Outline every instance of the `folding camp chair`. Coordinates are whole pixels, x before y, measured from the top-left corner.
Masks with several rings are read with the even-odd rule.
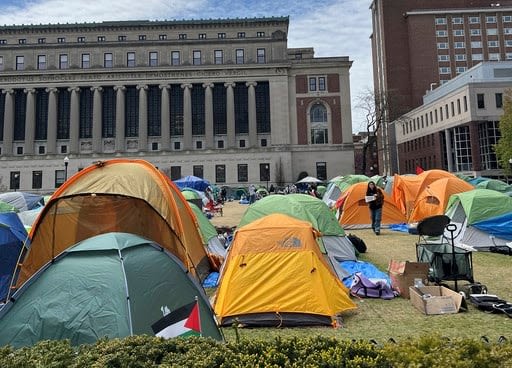
[[[429,263],[430,267],[429,274],[429,280],[438,284],[444,281],[454,281],[455,290],[458,291],[458,281],[463,279],[473,284],[472,255],[470,251],[455,247],[453,234],[457,229],[456,224],[450,224],[450,218],[445,215],[437,215],[426,218],[418,223],[417,230],[419,238],[416,244],[416,252],[418,262],[422,262]],[[447,230],[450,234],[450,239],[446,237]]]

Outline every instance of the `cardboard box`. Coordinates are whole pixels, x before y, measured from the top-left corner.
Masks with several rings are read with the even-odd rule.
[[[426,286],[417,288],[415,287],[410,287],[409,294],[410,292],[410,301],[417,309],[427,315],[450,314],[459,312],[461,306],[465,308],[465,302],[462,295],[454,291],[442,286]]]
[[[399,292],[403,298],[409,299],[409,287],[414,285],[415,279],[421,279],[424,285],[428,283],[428,279],[429,263],[423,263],[404,261],[390,260],[388,267],[388,271],[392,284],[393,289]]]

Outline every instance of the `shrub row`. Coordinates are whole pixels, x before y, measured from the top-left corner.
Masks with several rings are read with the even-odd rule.
[[[469,367],[488,368],[512,366],[512,344],[506,341],[502,343],[487,343],[483,341],[470,339],[448,340],[439,336],[427,335],[423,337],[398,343],[385,343],[381,345],[365,341],[353,341],[322,337],[276,339],[268,341],[252,340],[245,340],[235,343],[221,343],[207,338],[171,339],[167,340],[148,336],[138,336],[111,340],[103,339],[92,345],[71,346],[68,341],[43,341],[32,347],[16,349],[9,347],[0,347],[0,367],[9,368],[53,367],[51,368],[88,367],[213,367],[380,367],[447,367],[464,368]]]

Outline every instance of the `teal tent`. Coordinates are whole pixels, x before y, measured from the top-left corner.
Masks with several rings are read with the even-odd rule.
[[[155,335],[153,327],[166,315],[198,300],[202,335],[221,340],[221,336],[213,317],[212,309],[200,285],[194,281],[178,259],[156,243],[133,234],[121,233],[106,233],[85,240],[66,250],[52,262],[48,263],[17,291],[0,311],[0,346],[9,344],[15,347],[30,346],[41,340],[69,339],[73,345],[92,343],[103,337],[116,338],[140,334]]]
[[[479,182],[477,185],[476,183],[476,188],[483,189],[487,189],[497,191],[503,193],[508,193],[512,191],[512,186],[500,180],[494,179],[490,179]]]

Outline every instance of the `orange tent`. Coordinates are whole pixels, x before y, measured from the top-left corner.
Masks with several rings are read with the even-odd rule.
[[[430,184],[439,179],[449,177],[456,177],[455,175],[443,170],[436,170],[423,171],[420,175],[414,176],[408,176],[395,174],[392,195],[393,200],[405,216],[408,222],[414,208],[414,205],[419,194]]]
[[[472,185],[465,181],[456,177],[448,177],[446,178],[438,179],[429,185],[417,196],[412,213],[409,220],[411,222],[417,222],[429,216],[444,214],[449,199],[451,195],[468,191],[475,189]]]
[[[149,162],[142,160],[115,159],[110,161],[99,162],[80,171],[63,184],[53,195],[39,216],[31,230],[31,245],[21,262],[16,286],[20,286],[42,267],[71,246],[83,240],[96,235],[111,232],[125,232],[139,235],[154,241],[181,260],[185,267],[199,278],[205,278],[209,271],[209,261],[199,233],[196,221],[193,213],[179,189],[171,182],[169,178]]]
[[[340,209],[341,213],[339,220],[340,223],[344,229],[357,228],[367,228],[371,227],[371,223],[368,205],[365,201],[365,196],[367,188],[367,183],[362,182],[351,185],[340,197],[339,203],[343,203],[343,207]],[[382,191],[384,195],[384,201],[381,224],[384,225],[396,224],[406,222],[405,217],[395,204],[390,196],[386,192]]]

